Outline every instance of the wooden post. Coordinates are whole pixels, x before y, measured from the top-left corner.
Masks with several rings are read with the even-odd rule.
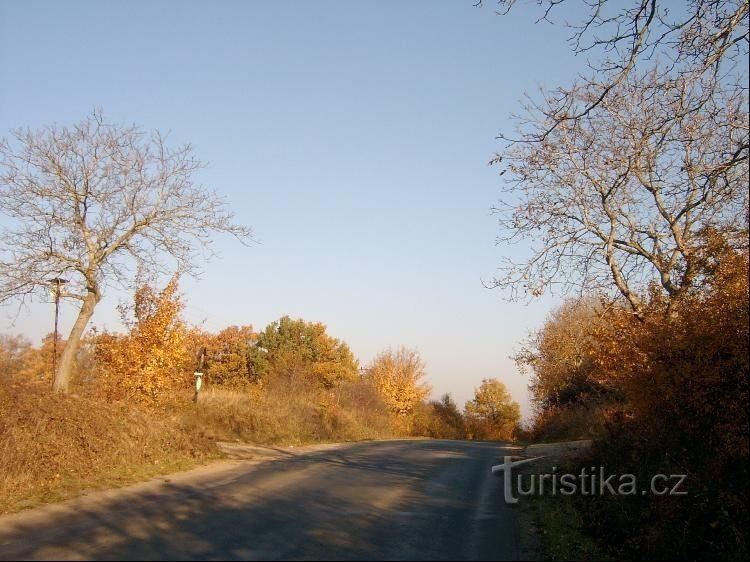
[[[199,351],[198,358],[198,362],[196,370],[194,373],[195,381],[195,387],[194,402],[197,403],[199,392],[202,386],[203,370],[205,359],[206,352],[206,348],[204,347]]]

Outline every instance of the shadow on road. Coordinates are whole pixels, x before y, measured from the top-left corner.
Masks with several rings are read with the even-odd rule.
[[[498,503],[496,479],[487,480],[486,473],[498,452],[497,444],[420,441],[357,444],[343,449],[291,455],[257,465],[238,463],[237,469],[218,483],[209,477],[204,484],[181,484],[177,478],[136,494],[124,492],[121,498],[89,506],[85,500],[51,514],[45,521],[0,520],[0,559],[94,559],[105,560],[136,559],[432,559],[501,558],[503,549],[512,557],[514,545],[512,512]]]

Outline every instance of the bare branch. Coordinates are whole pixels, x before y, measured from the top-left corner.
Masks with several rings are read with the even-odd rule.
[[[643,290],[654,280],[673,298],[692,289],[699,275],[694,258],[701,246],[701,233],[710,228],[718,230],[738,247],[747,247],[748,112],[745,92],[732,88],[714,88],[710,97],[704,99],[700,81],[688,75],[664,84],[659,67],[648,72],[630,75],[620,88],[596,105],[587,117],[562,123],[537,143],[539,133],[548,130],[549,117],[534,105],[528,105],[521,126],[528,129],[520,134],[531,141],[513,144],[495,160],[503,164],[506,196],[495,209],[501,228],[498,244],[511,244],[523,240],[531,241],[531,251],[524,260],[505,263],[492,285],[510,289],[512,298],[522,293],[533,296],[559,286],[564,291],[607,291],[613,286],[638,312]],[[591,102],[591,92],[584,85],[570,90],[581,103]],[[691,104],[695,109],[689,112],[680,111]]]
[[[582,4],[583,15],[576,11],[577,20],[566,24],[571,31],[568,43],[575,54],[591,56],[598,53],[600,57],[595,63],[589,62],[591,74],[584,78],[589,90],[586,101],[577,99],[572,89],[558,89],[555,103],[549,103],[547,126],[538,131],[534,141],[542,142],[559,124],[584,118],[624,83],[637,67],[657,61],[664,67],[664,81],[687,74],[704,81],[705,96],[710,96],[713,87],[737,76],[747,85],[747,74],[741,70],[747,66],[750,18],[747,0],[688,0],[683,4],[669,6],[661,0],[631,0],[630,5],[604,0],[536,0],[543,13],[537,21],[552,21],[553,13],[566,7],[575,8]],[[499,0],[500,14],[507,14],[515,5],[517,0]],[[517,140],[501,134],[505,140]]]

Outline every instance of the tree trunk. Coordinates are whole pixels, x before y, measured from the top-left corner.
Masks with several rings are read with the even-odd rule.
[[[53,387],[56,392],[68,393],[74,361],[80,345],[81,338],[99,300],[100,296],[98,290],[89,288],[77,318],[71,330],[60,358],[60,361],[55,374]]]

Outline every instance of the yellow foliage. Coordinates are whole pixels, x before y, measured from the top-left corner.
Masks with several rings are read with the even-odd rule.
[[[430,387],[422,381],[425,375],[424,364],[417,351],[408,349],[402,347],[395,351],[389,350],[380,353],[373,361],[366,374],[392,413],[397,416],[398,423],[404,429],[408,429],[416,408],[426,399],[430,392]]]
[[[121,307],[120,311],[129,330],[127,335],[104,333],[95,337],[95,354],[106,380],[105,385],[111,398],[130,398],[146,404],[155,404],[167,395],[190,385],[190,370],[193,357],[189,347],[189,331],[179,316],[183,306],[177,291],[177,278],[173,278],[161,292],[145,284],[136,290],[133,307]]]
[[[258,338],[250,325],[244,326],[230,326],[215,334],[195,331],[192,335],[191,348],[196,350],[206,348],[206,360],[203,371],[205,375],[205,382],[214,385],[220,385],[227,388],[248,389],[251,382],[250,367],[248,353],[252,343]]]
[[[512,398],[506,386],[499,380],[492,378],[483,380],[479,388],[475,390],[474,398],[465,404],[465,417],[471,433],[474,438],[498,440],[505,440],[512,439],[520,421],[520,407]]]

